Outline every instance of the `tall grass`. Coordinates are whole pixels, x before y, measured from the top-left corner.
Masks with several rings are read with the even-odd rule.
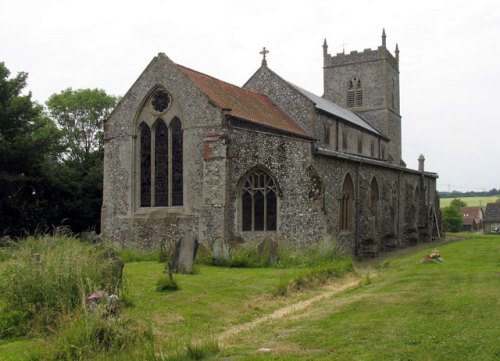
[[[116,275],[114,260],[109,256],[114,253],[104,246],[93,246],[82,243],[75,239],[64,235],[39,238],[29,238],[12,251],[11,258],[2,262],[0,269],[0,337],[17,336],[31,333],[52,331],[62,317],[69,314],[81,306],[84,296],[101,288],[114,293],[120,286],[121,277]]]

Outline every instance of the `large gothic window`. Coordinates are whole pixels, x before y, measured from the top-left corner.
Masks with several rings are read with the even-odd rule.
[[[268,174],[260,169],[247,175],[243,182],[241,198],[242,231],[276,231],[277,227],[277,188],[274,179]]]
[[[363,104],[363,90],[360,78],[354,77],[348,82],[347,97],[347,108],[361,107]]]
[[[140,163],[140,207],[158,207],[177,206],[183,204],[183,153],[182,124],[178,118],[173,118],[169,128],[163,119],[158,118],[151,128],[144,122],[139,125],[140,141],[140,153],[139,157]]]
[[[349,174],[347,174],[344,180],[340,202],[340,216],[339,223],[340,229],[347,230],[352,229],[353,211],[354,189],[352,180]]]

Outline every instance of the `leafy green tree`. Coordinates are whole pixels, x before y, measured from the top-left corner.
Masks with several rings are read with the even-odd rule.
[[[462,199],[456,198],[450,202],[450,206],[455,207],[459,209],[467,206],[466,201],[465,203]]]
[[[21,72],[14,77],[10,77],[10,72],[2,61],[0,67],[0,234],[9,234],[15,236],[20,236],[32,232],[36,229],[46,227],[53,222],[54,212],[45,196],[50,193],[51,183],[47,176],[52,166],[63,149],[60,144],[62,133],[44,113],[42,107],[31,100],[31,93],[21,95],[27,83],[27,73]]]
[[[451,206],[443,208],[442,218],[443,220],[447,226],[448,230],[452,232],[457,232],[461,230],[463,223],[463,216],[458,207],[449,205]]]
[[[103,147],[103,123],[117,103],[117,98],[111,95],[107,95],[105,91],[101,89],[85,89],[73,90],[69,88],[57,94],[53,94],[46,103],[50,116],[65,133],[65,140],[68,146],[68,158],[74,160],[84,161],[95,151],[102,151]]]
[[[58,166],[53,179],[61,193],[61,206],[64,210],[65,222],[75,233],[90,229],[99,230],[100,222],[100,210],[102,202],[103,167],[103,123],[117,103],[117,98],[100,89],[85,89],[73,90],[69,88],[57,94],[53,94],[46,103],[51,117],[64,132],[68,151],[65,155],[63,163]]]

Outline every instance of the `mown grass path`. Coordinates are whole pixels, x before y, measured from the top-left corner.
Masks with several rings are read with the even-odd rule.
[[[366,278],[358,288],[324,298],[304,309],[277,320],[265,323],[250,331],[241,333],[225,341],[225,347],[217,359],[252,360],[500,360],[500,237],[490,236],[479,236],[439,246],[445,263],[423,264],[418,261],[433,248],[386,259],[377,264],[372,262],[380,274],[375,278]]]

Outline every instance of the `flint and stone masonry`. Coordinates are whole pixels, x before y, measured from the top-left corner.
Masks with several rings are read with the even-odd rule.
[[[282,247],[302,249],[327,241],[344,253],[370,256],[382,251],[431,240],[439,228],[439,201],[436,190],[437,174],[425,171],[423,157],[417,170],[408,169],[401,158],[401,119],[399,105],[399,50],[393,55],[385,48],[385,32],[382,45],[375,50],[328,55],[326,40],[323,46],[325,96],[319,97],[285,80],[270,69],[264,59],[261,66],[243,87],[238,87],[174,63],[162,52],[155,57],[122,99],[105,124],[104,191],[102,213],[102,233],[111,240],[126,246],[153,249],[164,243],[174,243],[189,232],[207,247],[224,245],[255,247],[266,238],[272,238]]]

